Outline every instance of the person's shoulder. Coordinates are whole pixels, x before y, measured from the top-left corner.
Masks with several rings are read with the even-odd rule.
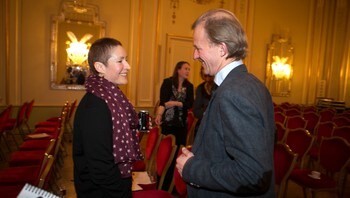
[[[101,98],[89,92],[87,92],[82,99],[80,103],[86,107],[86,108],[101,107],[105,107],[107,105],[105,101]]]
[[[167,79],[166,77],[163,81],[164,84],[172,84],[172,77],[168,77]]]
[[[172,82],[172,77],[168,77],[163,80],[167,82]]]

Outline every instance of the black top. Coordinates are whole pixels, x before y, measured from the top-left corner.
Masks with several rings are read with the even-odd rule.
[[[194,100],[194,89],[193,84],[188,81],[185,84],[184,82],[183,87],[186,88],[186,96],[185,101],[181,102],[183,103],[182,112],[183,110],[182,119],[185,123],[187,119],[187,113],[188,109],[192,108],[192,107]],[[171,100],[173,93],[172,85],[173,85],[172,77],[171,77],[164,79],[164,80],[161,86],[160,93],[160,101],[159,105],[161,106],[165,106],[165,103]]]
[[[82,99],[76,111],[74,122],[73,152],[74,170],[74,182],[77,195],[79,197],[131,197],[131,178],[122,179],[118,167],[114,162],[112,144],[112,134],[113,134],[111,113],[105,101],[98,97],[90,93],[86,93]]]

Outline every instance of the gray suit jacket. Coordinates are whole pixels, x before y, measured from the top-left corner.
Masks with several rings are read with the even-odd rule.
[[[272,98],[269,92],[263,84],[253,75],[248,73],[245,65],[240,65],[232,70],[214,93],[205,113],[198,131],[192,150],[194,157],[190,158],[185,165],[183,171],[183,178],[188,184],[188,194],[190,198],[195,197],[245,197],[249,196],[254,197],[274,197],[273,149],[274,147],[274,119]]]

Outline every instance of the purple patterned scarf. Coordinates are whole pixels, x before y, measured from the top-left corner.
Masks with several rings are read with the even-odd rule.
[[[104,100],[107,104],[111,112],[113,124],[113,153],[115,162],[118,166],[120,170],[121,174],[123,178],[131,176],[132,162],[138,160],[142,160],[142,156],[139,145],[138,138],[136,135],[136,131],[138,122],[138,117],[136,112],[134,108],[122,91],[116,85],[102,77],[100,77],[97,75],[90,75],[87,80],[85,85],[88,93],[89,92]]]

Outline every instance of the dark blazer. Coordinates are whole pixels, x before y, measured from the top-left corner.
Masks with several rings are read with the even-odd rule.
[[[205,113],[199,128],[192,150],[194,157],[190,158],[185,165],[183,171],[183,177],[185,181],[189,183],[188,188],[188,194],[190,198],[197,197],[245,197],[249,196],[254,197],[274,197],[273,151],[274,145],[274,119],[272,98],[269,92],[263,84],[253,75],[248,73],[245,65],[240,65],[232,70],[214,93]]]
[[[74,122],[73,152],[74,170],[74,179],[75,189],[78,197],[89,197],[93,198],[100,197],[131,197],[131,179],[122,179],[119,168],[114,162],[112,146],[112,135],[113,131],[112,126],[112,120],[110,111],[104,100],[90,93],[86,93],[76,110]]]

